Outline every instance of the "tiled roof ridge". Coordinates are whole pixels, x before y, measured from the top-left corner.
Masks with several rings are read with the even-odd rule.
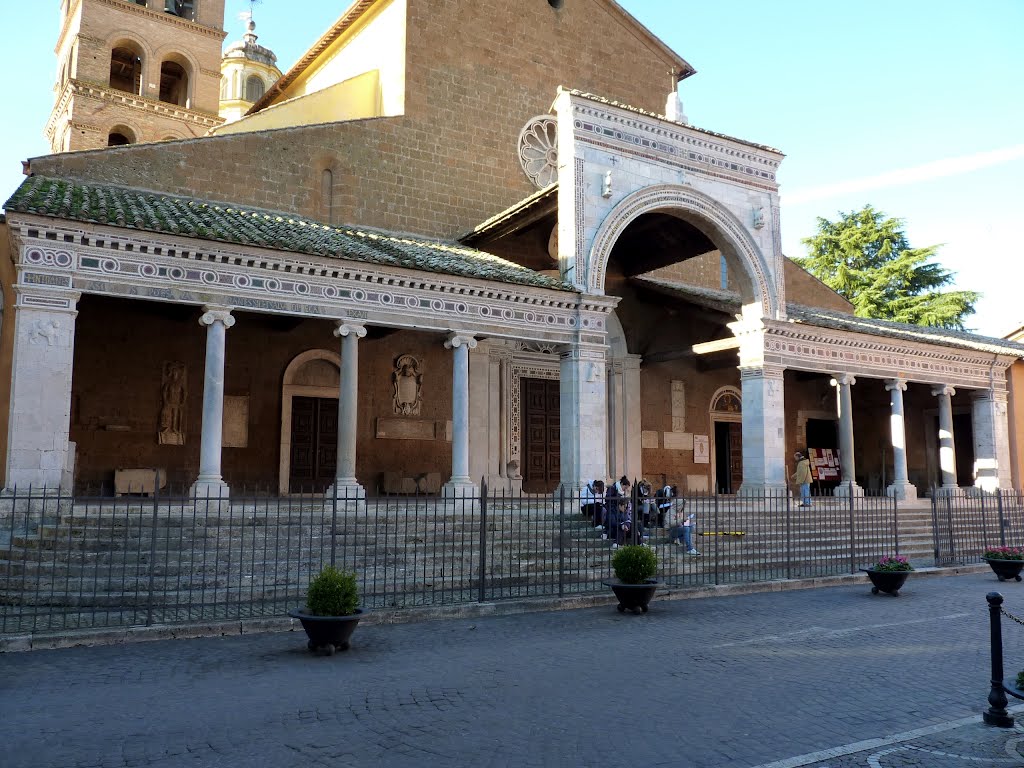
[[[9,212],[20,212],[99,224],[263,247],[291,252],[365,262],[564,291],[575,290],[563,282],[494,255],[452,241],[390,231],[373,227],[328,224],[283,211],[206,200],[158,191],[34,175],[27,178],[3,206]]]

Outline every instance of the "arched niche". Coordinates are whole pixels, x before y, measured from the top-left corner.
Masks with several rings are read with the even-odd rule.
[[[714,392],[709,403],[710,447],[711,487],[719,493],[727,492],[736,494],[742,481],[742,469],[739,478],[723,481],[719,474],[718,459],[723,451],[728,452],[738,447],[734,445],[720,445],[720,433],[731,434],[733,430],[738,430],[740,446],[742,445],[742,392],[737,386],[722,386]],[[729,454],[729,459],[734,458],[742,468],[742,450],[735,458]]]
[[[282,408],[280,441],[279,480],[279,492],[283,495],[289,494],[289,481],[291,465],[292,403],[294,397],[309,397],[338,399],[339,395],[341,358],[339,354],[328,350],[312,349],[297,355],[286,368],[282,383]]]

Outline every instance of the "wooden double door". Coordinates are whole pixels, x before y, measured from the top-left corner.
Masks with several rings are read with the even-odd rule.
[[[292,397],[291,442],[290,455],[289,488],[291,492],[323,493],[336,477],[338,424],[338,400],[329,398],[301,397]]]
[[[523,491],[530,493],[546,493],[555,490],[560,480],[560,388],[558,380],[522,378],[521,385],[522,429],[521,434],[523,465]]]
[[[742,423],[735,421],[714,421],[715,457],[715,476],[717,493],[730,494],[737,493],[742,483],[743,474],[742,459]]]

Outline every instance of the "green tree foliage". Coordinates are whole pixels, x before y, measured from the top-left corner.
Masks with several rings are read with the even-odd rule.
[[[981,296],[978,292],[962,290],[941,290],[954,283],[954,274],[931,260],[939,246],[911,248],[904,233],[902,220],[890,218],[867,204],[862,210],[839,214],[841,218],[835,222],[818,217],[816,234],[802,240],[810,255],[793,260],[852,303],[858,316],[891,320],[911,324],[964,330],[964,320],[975,311],[974,305]]]

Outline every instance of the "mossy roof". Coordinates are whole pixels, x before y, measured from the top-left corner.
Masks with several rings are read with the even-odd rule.
[[[574,291],[569,284],[491,254],[455,243],[371,228],[341,225],[333,226],[288,213],[242,205],[233,205],[145,190],[33,175],[27,178],[4,205],[4,210],[103,225],[325,257],[562,291]]]

